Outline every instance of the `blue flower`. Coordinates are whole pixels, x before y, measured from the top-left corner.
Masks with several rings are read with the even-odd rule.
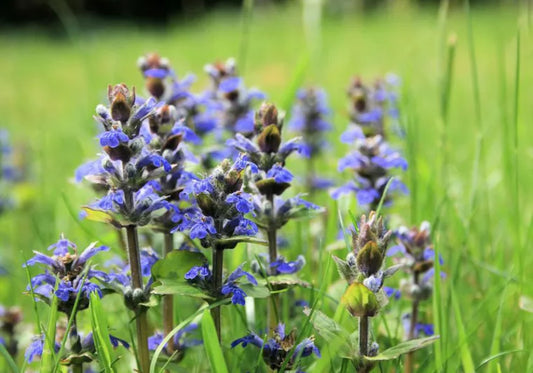
[[[102,293],[99,286],[89,280],[95,278],[103,282],[109,281],[108,275],[104,272],[92,269],[88,269],[85,280],[83,280],[83,274],[87,261],[99,252],[110,250],[105,246],[97,246],[93,243],[79,255],[76,249],[76,245],[61,236],[58,242],[49,246],[48,250],[54,250],[54,255],[50,257],[34,250],[35,255],[24,264],[24,266],[32,266],[36,264],[43,264],[49,268],[44,273],[38,274],[31,278],[27,290],[33,289],[34,293],[50,299],[54,293],[62,302],[68,303],[60,307],[62,311],[68,311],[69,307],[74,305],[70,303],[75,299],[78,292],[82,292],[88,299],[90,293],[95,292],[102,296]],[[59,281],[55,293],[53,290],[56,283],[56,277]],[[72,254],[69,249],[74,251]]]
[[[127,135],[123,133],[121,129],[114,129],[107,131],[103,132],[99,137],[99,142],[102,147],[107,146],[114,148],[118,147],[122,143],[128,143],[129,139]]]
[[[44,335],[34,337],[32,342],[28,347],[25,352],[25,360],[29,363],[33,362],[36,357],[41,357],[43,352],[44,346]],[[54,350],[56,353],[59,352],[60,346],[59,342],[55,342],[54,346]]]
[[[193,280],[197,278],[201,280],[208,280],[210,279],[212,274],[211,273],[207,264],[205,264],[201,266],[195,266],[190,269],[184,276],[185,279],[189,280]]]
[[[157,154],[150,154],[140,159],[136,164],[136,166],[137,170],[141,170],[149,166],[151,166],[155,168],[163,167],[164,171],[166,172],[170,172],[171,170],[171,165],[161,156]]]
[[[281,256],[274,262],[270,263],[270,267],[272,271],[274,271],[273,275],[280,274],[293,274],[299,271],[305,264],[305,258],[301,255],[299,255],[296,261],[287,261]]]
[[[235,219],[230,223],[232,223],[236,221],[237,223],[233,231],[233,235],[240,236],[253,236],[257,234],[258,232],[258,228],[256,224],[252,221],[248,219],[240,217],[236,219]]]
[[[274,180],[278,183],[289,183],[292,181],[293,177],[292,173],[280,165],[276,164],[269,171],[268,169],[267,175],[266,173],[267,178],[274,178]]]
[[[249,282],[254,285],[257,285],[257,282],[254,276],[248,272],[244,271],[240,265],[238,268],[229,275],[225,283],[222,287],[221,292],[224,295],[232,294],[232,298],[231,300],[233,304],[245,305],[245,299],[246,294],[243,290],[238,287],[237,281],[242,277],[246,277]]]
[[[239,345],[245,346],[252,345],[262,350],[262,355],[265,362],[271,369],[278,370],[284,363],[287,369],[293,369],[294,365],[299,358],[304,358],[314,354],[320,358],[320,352],[314,343],[314,337],[305,338],[295,346],[294,333],[286,335],[284,324],[280,323],[277,328],[273,331],[274,337],[265,341],[256,334],[252,333],[236,340],[232,342],[231,347],[234,348]],[[292,355],[288,355],[292,349]],[[290,359],[286,362],[287,357]]]
[[[187,338],[187,334],[196,330],[199,326],[195,323],[191,323],[178,331],[172,338],[175,351],[184,351],[188,348],[203,344],[201,340]],[[164,338],[164,334],[157,332],[152,336],[148,338],[148,347],[150,351],[155,351],[159,345],[163,342]],[[167,348],[168,344],[165,344],[163,351],[165,354],[169,355]]]
[[[204,217],[198,221],[192,224],[190,228],[190,238],[193,239],[197,238],[202,239],[209,235],[213,235],[217,233],[216,229],[214,225],[214,221],[213,218],[208,216],[209,217]]]
[[[434,324],[416,323],[414,330],[414,333],[413,337],[416,338],[422,333],[426,335],[426,336],[430,336],[434,335]],[[402,323],[405,333],[408,334],[410,330],[411,324],[411,315],[409,314],[404,314],[402,317]]]
[[[234,204],[236,209],[241,213],[246,214],[253,211],[254,206],[251,200],[251,196],[247,193],[243,192],[234,192],[236,193],[229,194],[226,199],[226,203]]]
[[[401,295],[401,294],[400,290],[385,286],[384,285],[383,289],[387,297],[392,297],[397,300],[400,299]]]

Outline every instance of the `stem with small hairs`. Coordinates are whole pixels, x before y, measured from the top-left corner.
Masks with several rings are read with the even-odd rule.
[[[163,298],[163,326],[164,334],[167,335],[173,330],[174,324],[173,298],[172,295],[165,295]],[[174,250],[173,234],[169,233],[164,233],[164,257]],[[167,349],[170,355],[174,352],[174,343],[172,338],[167,345]]]
[[[222,286],[223,274],[223,257],[224,249],[219,247],[215,245],[212,250],[213,267],[213,294],[219,294]],[[218,339],[219,343],[221,343],[221,310],[220,305],[216,307],[211,309],[211,313],[213,318]]]

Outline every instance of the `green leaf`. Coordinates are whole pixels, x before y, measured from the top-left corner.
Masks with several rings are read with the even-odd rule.
[[[317,333],[327,342],[328,346],[335,346],[335,351],[338,351],[339,356],[347,358],[353,358],[356,354],[356,345],[352,344],[350,338],[350,333],[339,324],[320,311],[316,310],[312,314],[310,308],[305,308],[303,312],[308,316],[310,316],[310,321]]]
[[[50,314],[48,322],[48,326],[45,335],[43,351],[41,359],[41,363],[40,367],[42,372],[50,372],[54,370],[55,350],[56,328],[57,319],[58,315],[58,300],[57,296],[53,295],[52,300],[50,306]],[[58,282],[56,278],[56,283],[53,294],[57,290]]]
[[[190,284],[184,280],[163,280],[159,282],[161,285],[157,286],[153,289],[153,293],[156,294],[165,295],[169,294],[170,295],[175,294],[185,296],[189,296],[208,300],[213,299],[211,296],[204,292],[200,289]]]
[[[119,229],[122,225],[114,219],[112,215],[103,211],[90,208],[91,207],[83,206],[82,208],[86,214],[86,219],[89,220],[97,222],[101,222],[111,224]]]
[[[375,356],[371,357],[365,356],[364,359],[370,361],[384,361],[396,359],[401,355],[424,348],[434,343],[440,336],[431,336],[431,337],[415,339],[411,340],[405,341],[382,352]]]
[[[311,308],[305,308],[303,312],[308,316],[310,316],[310,321],[317,333],[328,342],[334,341],[337,337],[348,341],[350,333],[346,330],[339,324],[322,312],[317,310],[311,315]]]
[[[185,281],[184,276],[193,266],[201,266],[209,261],[207,259],[202,253],[182,250],[174,250],[168,254],[165,258],[156,262],[152,268],[152,274],[156,280],[167,279],[175,280],[178,279]]]
[[[211,367],[211,371],[215,373],[228,373],[228,371],[220,345],[217,336],[214,323],[209,310],[205,310],[202,319],[201,323],[202,335],[204,343],[204,347],[206,351],[209,361]]]
[[[259,284],[255,286],[254,285],[249,283],[244,283],[246,284],[240,284],[239,287],[245,292],[247,296],[254,298],[266,298],[270,296],[270,292],[268,288],[266,286]]]
[[[353,282],[347,289],[341,299],[341,302],[346,305],[349,312],[354,316],[360,317],[363,316],[375,316],[379,309],[379,304],[375,294],[364,285],[358,282]]]
[[[234,237],[217,240],[217,244],[223,245],[224,246],[228,244],[248,243],[261,245],[264,246],[268,246],[268,242],[264,240],[248,236],[234,236]]]
[[[287,275],[268,276],[267,282],[271,285],[276,286],[287,286],[285,287],[295,286],[308,287],[311,285],[309,283],[300,279],[297,275],[291,274],[285,274]]]
[[[96,349],[96,354],[101,369],[107,373],[111,373],[115,371],[112,365],[113,360],[112,355],[112,348],[109,335],[106,316],[102,307],[100,299],[97,293],[95,292],[90,294],[90,304],[91,322],[93,334],[93,337]]]

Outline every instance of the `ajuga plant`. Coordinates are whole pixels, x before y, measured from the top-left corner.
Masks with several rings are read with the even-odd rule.
[[[297,102],[293,108],[291,119],[289,123],[289,129],[302,135],[303,139],[303,146],[308,147],[304,152],[309,154],[307,161],[307,167],[306,184],[309,189],[310,193],[333,186],[333,182],[325,178],[319,176],[316,172],[315,165],[316,161],[324,151],[328,149],[330,145],[325,137],[326,133],[332,129],[332,125],[328,120],[328,116],[330,112],[325,91],[318,88],[310,88],[306,89],[300,89],[297,93]]]
[[[225,250],[235,248],[240,242],[256,242],[253,238],[258,232],[257,224],[245,217],[253,212],[252,196],[243,191],[243,179],[245,169],[249,167],[256,169],[256,166],[243,157],[239,157],[234,163],[226,159],[208,175],[204,178],[192,181],[181,193],[182,198],[194,201],[197,207],[184,213],[182,221],[177,228],[183,231],[188,231],[191,239],[199,239],[202,247],[212,249],[212,271],[205,262],[193,267],[185,276],[186,279],[205,291],[209,292],[211,299],[217,301],[228,295],[233,294],[232,300],[233,304],[244,304],[243,293],[236,284],[236,280],[245,275],[251,283],[256,283],[253,276],[239,268],[227,277],[226,283],[223,283],[223,258]],[[216,307],[211,310],[219,339],[221,338],[220,307]]]
[[[156,100],[152,97],[141,104],[136,103],[135,89],[130,90],[125,84],[119,84],[113,87],[109,85],[108,92],[109,106],[98,105],[96,119],[102,126],[104,131],[98,136],[103,152],[98,160],[88,164],[78,173],[78,177],[83,177],[107,192],[103,197],[84,207],[85,215],[90,219],[102,221],[116,228],[126,230],[127,247],[131,277],[135,313],[139,362],[139,370],[144,373],[149,370],[148,331],[146,308],[141,304],[147,301],[143,296],[145,287],[143,280],[139,246],[138,227],[147,225],[156,216],[166,213],[171,213],[170,219],[179,220],[172,214],[177,214],[177,209],[158,193],[151,181],[164,179],[173,169],[174,165],[169,162],[161,153],[168,149],[172,153],[177,150],[179,142],[171,139],[167,148],[163,143],[161,148],[146,146],[145,138],[140,135],[143,122],[155,115]],[[170,161],[179,161],[171,156]]]
[[[351,361],[356,371],[361,372],[369,372],[375,365],[376,361],[382,361],[396,358],[400,355],[424,347],[435,339],[424,339],[401,343],[381,352],[374,333],[372,333],[372,320],[388,302],[384,289],[384,281],[391,276],[401,268],[403,264],[385,267],[385,259],[388,245],[392,235],[392,231],[386,229],[382,218],[373,211],[367,216],[363,215],[358,223],[354,222],[350,250],[345,260],[334,257],[339,273],[347,281],[348,286],[341,300],[351,316],[358,319],[357,341],[350,336],[351,331],[340,325],[319,311],[307,309],[303,311],[310,316],[311,322],[326,341],[339,344],[339,355],[343,358]],[[331,333],[332,327],[335,332]]]
[[[385,85],[378,81],[373,89],[368,88],[357,78],[350,87],[348,91],[350,102],[350,123],[347,130],[341,135],[341,142],[353,144],[354,150],[339,160],[338,169],[341,172],[349,168],[353,173],[353,179],[344,185],[332,191],[331,195],[335,200],[343,194],[355,194],[359,205],[369,205],[369,210],[376,210],[380,201],[385,194],[385,188],[388,184],[388,191],[408,192],[406,186],[399,180],[395,178],[389,183],[392,176],[391,171],[396,168],[407,170],[407,163],[400,153],[392,148],[385,140],[386,129],[385,124],[387,118],[397,119],[397,108],[393,105],[396,101],[396,95],[387,91]],[[383,202],[387,205],[392,203],[389,193]]]
[[[353,79],[347,91],[349,102],[349,107],[350,123],[347,129],[341,137],[341,141],[349,143],[361,132],[367,137],[379,135],[386,138],[387,132],[385,125],[386,119],[397,120],[398,116],[397,99],[397,94],[394,90],[398,84],[398,77],[389,74],[384,80],[380,79],[376,81],[373,87],[364,84],[361,78],[357,77]]]
[[[297,344],[296,337],[296,329],[292,329],[290,333],[286,334],[284,323],[279,323],[276,327],[272,329],[272,338],[262,338],[254,332],[232,342],[232,348],[241,345],[244,347],[251,345],[260,349],[265,363],[274,371],[280,371],[281,369],[290,370],[297,368],[297,372],[304,372],[299,368],[300,359],[310,356],[314,353],[317,357],[321,357],[319,349],[315,345],[313,336],[304,339]]]
[[[60,239],[55,243],[49,246],[47,250],[52,251],[51,257],[39,251],[34,251],[34,256],[26,262],[24,266],[44,265],[44,271],[33,276],[27,288],[28,293],[56,309],[51,311],[51,315],[58,311],[64,313],[68,319],[69,330],[64,330],[64,335],[68,338],[69,346],[66,350],[64,343],[67,340],[59,335],[46,335],[49,344],[57,339],[63,340],[61,361],[63,365],[71,366],[74,373],[83,372],[83,364],[89,363],[95,360],[95,347],[91,332],[84,337],[78,330],[77,321],[77,314],[89,307],[91,293],[97,294],[100,298],[105,294],[110,278],[108,274],[95,268],[89,264],[91,258],[100,252],[109,250],[108,246],[97,246],[95,242],[79,253],[76,245],[61,235]],[[35,357],[42,355],[45,342],[45,336],[41,335],[34,338],[33,342],[28,348],[25,355],[28,362],[32,362]],[[128,348],[127,343],[115,337],[110,337],[115,347],[121,344]],[[59,344],[55,349],[59,353]],[[58,327],[52,329],[62,329]]]
[[[396,262],[401,265],[403,270],[409,274],[409,278],[401,280],[399,292],[412,303],[411,312],[403,315],[402,318],[407,339],[417,338],[420,333],[430,336],[434,334],[433,323],[423,323],[419,322],[420,314],[420,303],[429,299],[432,294],[432,279],[435,273],[434,262],[436,260],[430,235],[430,226],[429,222],[425,221],[418,227],[409,228],[401,226],[395,233],[396,240],[398,241],[398,245],[391,247],[386,254],[389,256],[395,256]],[[404,367],[406,372],[412,372],[414,368],[414,363],[412,353],[408,353]],[[441,265],[444,263],[440,255],[438,259]],[[442,271],[440,276],[445,276]]]
[[[310,210],[320,211],[319,207],[302,199],[298,196],[286,199],[281,197],[282,193],[290,187],[293,176],[291,172],[285,168],[285,161],[290,154],[297,151],[307,156],[309,148],[302,143],[300,138],[295,138],[283,143],[281,135],[283,126],[283,119],[274,105],[264,103],[255,115],[255,121],[252,135],[248,138],[239,133],[232,139],[228,140],[228,144],[241,152],[243,157],[255,166],[248,168],[245,186],[247,191],[253,198],[254,221],[265,233],[269,244],[268,260],[266,264],[268,274],[280,274],[275,270],[286,261],[278,255],[277,240],[278,232],[289,220],[308,215]],[[279,322],[277,315],[279,298],[274,295],[271,303],[270,314],[270,326],[274,327]]]

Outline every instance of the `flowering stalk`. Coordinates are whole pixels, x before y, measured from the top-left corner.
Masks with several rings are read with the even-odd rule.
[[[385,119],[397,121],[396,96],[394,92],[390,92],[383,83],[378,81],[373,89],[363,84],[360,79],[355,79],[348,92],[350,100],[350,122],[347,129],[341,136],[341,142],[353,145],[354,150],[340,160],[338,164],[338,171],[341,172],[348,169],[353,172],[353,178],[346,184],[332,191],[331,195],[335,200],[343,194],[355,194],[358,205],[369,205],[369,211],[376,211],[380,201],[383,199],[386,206],[391,204],[391,197],[384,196],[386,186],[392,176],[391,171],[398,168],[404,171],[407,169],[407,163],[400,153],[392,148],[385,139],[386,130],[385,125]],[[388,192],[399,191],[407,195],[407,187],[399,180],[394,178],[388,188]]]
[[[140,291],[144,289],[141,266],[139,247],[137,227],[135,224],[129,224],[126,228],[128,247],[128,255],[131,271],[131,277],[133,288],[133,292]],[[137,346],[140,368],[141,373],[145,373],[149,371],[150,360],[148,346],[148,327],[146,309],[138,308],[136,312]],[[125,194],[132,200],[131,199],[131,192]]]
[[[174,318],[173,295],[168,294],[163,297],[163,330],[166,336],[173,330],[174,324]],[[164,257],[165,257],[174,250],[173,233],[164,233]],[[167,347],[170,354],[174,353],[174,344],[172,340]]]
[[[213,283],[213,292],[215,293],[219,291],[222,287],[223,273],[223,262],[224,248],[219,248],[216,244],[212,250],[213,274],[214,278]],[[211,311],[215,326],[219,343],[221,343],[221,307],[214,307]]]
[[[418,337],[420,331],[427,335],[433,335],[433,325],[419,323],[419,312],[420,302],[429,299],[432,293],[432,279],[434,275],[434,261],[436,260],[430,237],[430,223],[424,222],[418,227],[414,227],[410,229],[406,227],[400,227],[395,233],[398,245],[391,247],[386,254],[390,256],[398,254],[403,255],[396,259],[404,269],[410,275],[410,279],[404,280],[400,283],[400,293],[404,295],[411,300],[411,313],[403,315],[404,327],[407,339],[412,339]],[[405,362],[405,373],[413,372],[414,368],[414,360],[413,351],[407,354]],[[437,259],[443,264],[442,263],[442,258]],[[444,276],[444,272],[439,275]]]
[[[277,248],[277,231],[283,227],[289,220],[308,215],[309,210],[320,210],[318,206],[303,200],[298,196],[287,199],[282,199],[281,194],[290,187],[293,176],[291,172],[284,167],[287,157],[295,151],[299,152],[305,156],[309,156],[309,148],[301,143],[301,138],[295,138],[283,143],[281,136],[283,124],[283,116],[278,114],[278,109],[272,104],[264,103],[256,113],[253,131],[248,138],[239,133],[232,139],[228,141],[228,145],[233,147],[241,152],[247,161],[251,162],[255,166],[248,169],[246,188],[253,197],[255,220],[267,235],[269,251],[269,266],[273,265],[280,260]],[[269,306],[269,325],[272,329],[278,322],[276,315],[279,309],[279,298],[277,294],[273,294]]]
[[[192,281],[199,281],[203,290],[208,290],[211,294],[211,299],[219,300],[222,296],[234,291],[236,287],[223,285],[223,252],[227,249],[233,249],[241,242],[253,242],[251,236],[256,236],[258,229],[256,224],[244,216],[253,211],[251,196],[243,190],[243,180],[244,170],[248,167],[255,166],[240,157],[233,163],[226,159],[205,178],[200,180],[193,180],[180,194],[183,200],[193,200],[196,206],[184,213],[182,221],[175,230],[188,231],[191,239],[199,239],[202,247],[212,249],[212,272],[205,266],[195,266],[185,278]],[[211,309],[219,340],[221,340],[220,306]],[[235,303],[244,305],[244,295],[235,298]],[[231,274],[228,279],[232,278]]]
[[[328,105],[325,91],[317,88],[310,88],[306,89],[300,89],[297,94],[297,102],[292,111],[292,115],[289,124],[289,129],[302,135],[302,145],[307,148],[305,152],[309,154],[307,161],[307,167],[306,184],[309,189],[310,195],[318,190],[325,189],[333,185],[332,181],[324,178],[316,174],[315,165],[315,161],[330,145],[325,138],[326,133],[332,129],[332,125],[328,122],[327,117],[330,113]]]

